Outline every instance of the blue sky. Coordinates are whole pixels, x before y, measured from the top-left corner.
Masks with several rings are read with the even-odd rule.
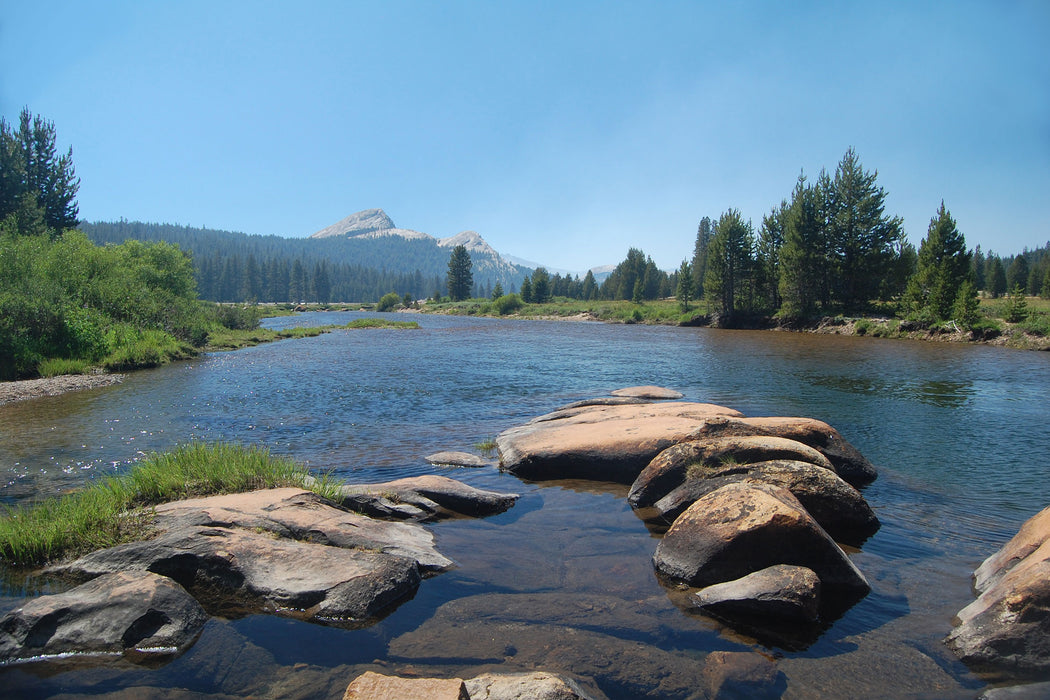
[[[901,216],[916,246],[943,198],[970,245],[1009,254],[1050,241],[1050,2],[507,2],[221,2],[64,2],[4,0],[0,21],[0,114],[13,122],[23,106],[55,122],[61,147],[73,146],[81,216],[91,221],[123,218],[301,237],[364,208],[383,207],[398,225],[443,237],[473,228],[500,251],[569,271],[618,261],[637,246],[668,270],[690,255],[699,219],[736,207],[755,222],[789,194],[800,171],[812,176],[834,167],[851,145],[888,193],[887,211]]]

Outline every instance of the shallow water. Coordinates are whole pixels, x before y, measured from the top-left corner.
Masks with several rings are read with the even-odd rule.
[[[1050,499],[1046,406],[1050,405],[1050,355],[990,348],[782,333],[416,316],[423,329],[339,331],[314,338],[275,343],[131,375],[119,386],[0,406],[0,499],[8,504],[70,490],[99,475],[118,472],[144,453],[196,439],[234,441],[262,445],[353,481],[369,482],[438,471],[478,486],[523,494],[515,508],[494,518],[432,524],[440,551],[457,562],[457,569],[425,581],[416,596],[370,629],[350,631],[266,616],[211,621],[195,648],[161,668],[143,669],[122,662],[88,668],[0,670],[0,684],[28,697],[161,687],[215,694],[337,698],[354,675],[368,669],[389,673],[469,677],[483,670],[550,669],[591,677],[608,697],[688,697],[702,687],[704,658],[711,650],[758,651],[777,660],[784,697],[973,697],[985,683],[957,662],[941,643],[955,613],[972,599],[968,575]],[[884,527],[852,555],[874,590],[804,648],[766,646],[674,605],[680,595],[659,585],[649,560],[658,541],[625,504],[625,486],[579,482],[527,483],[492,469],[435,469],[421,458],[440,449],[464,449],[562,404],[640,383],[678,388],[689,399],[731,406],[749,415],[805,415],[830,422],[880,469],[880,478],[864,492]],[[271,326],[346,322],[360,314],[332,313],[268,320]],[[12,608],[18,591],[8,589],[0,605]]]

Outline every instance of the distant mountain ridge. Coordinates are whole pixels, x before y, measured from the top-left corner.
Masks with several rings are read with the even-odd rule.
[[[438,238],[419,231],[399,228],[384,210],[376,208],[363,210],[350,215],[312,234],[309,239],[324,239],[343,238],[351,240],[358,240],[402,238],[408,241],[428,241],[443,249],[451,249],[462,244],[471,255],[473,273],[475,282],[493,284],[497,279],[505,289],[517,288],[525,274],[530,273],[529,269],[506,260],[476,231],[468,230],[446,238]]]
[[[485,296],[498,282],[506,292],[519,289],[530,268],[516,265],[502,258],[476,231],[466,231],[441,240],[421,232],[398,228],[382,209],[369,209],[351,215],[307,238],[288,238],[270,235],[264,236],[175,225],[138,222],[81,222],[80,228],[96,243],[120,243],[129,239],[173,242],[192,254],[202,298],[220,301],[283,301],[303,299],[305,292],[296,292],[290,279],[297,266],[303,270],[303,288],[316,287],[315,277],[327,277],[331,301],[371,302],[391,291],[421,299],[444,289],[451,248],[461,244],[470,251],[475,291]]]

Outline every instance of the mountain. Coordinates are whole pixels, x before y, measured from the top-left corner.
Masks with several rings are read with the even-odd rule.
[[[342,238],[354,241],[388,239],[388,243],[393,243],[393,239],[400,238],[410,241],[429,242],[441,249],[451,249],[462,244],[471,255],[473,277],[476,284],[493,285],[498,280],[504,289],[517,289],[525,275],[532,271],[526,267],[514,264],[505,259],[477,232],[468,230],[447,238],[439,239],[422,232],[397,227],[383,209],[366,209],[353,214],[311,235],[309,239],[325,239]],[[444,259],[447,264],[448,254],[444,253]]]
[[[506,291],[517,290],[530,269],[507,262],[477,232],[467,231],[441,240],[421,232],[398,228],[382,209],[370,209],[350,215],[307,238],[250,235],[244,233],[139,222],[82,222],[80,227],[96,244],[119,243],[129,239],[172,242],[192,255],[201,298],[219,301],[281,301],[309,299],[309,289],[317,287],[316,278],[324,280],[331,301],[371,302],[391,291],[421,299],[444,289],[451,248],[462,243],[471,254],[473,278],[478,293],[485,296],[498,281]],[[291,279],[298,266],[303,282],[297,286]]]

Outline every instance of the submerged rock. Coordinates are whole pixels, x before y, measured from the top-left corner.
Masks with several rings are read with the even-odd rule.
[[[7,613],[0,621],[0,662],[63,654],[118,654],[130,652],[151,656],[178,654],[193,644],[209,617],[194,598],[170,578],[143,571],[104,574],[64,593],[38,597]]]
[[[807,567],[816,573],[824,587],[851,596],[862,596],[870,590],[868,583],[844,553],[790,492],[778,486],[752,483],[732,483],[700,498],[677,519],[657,546],[654,563],[659,571],[668,577],[701,587],[736,579],[777,564],[789,564]]]
[[[1040,676],[1050,673],[1050,506],[1025,522],[1017,534],[998,552],[987,559],[974,573],[974,586],[980,597],[957,614],[958,625],[944,641],[966,663],[979,670],[993,671],[1017,678]]]
[[[604,700],[605,696],[586,692],[572,679],[556,674],[539,671],[528,673],[500,674],[486,674],[467,680],[465,684],[470,700]]]
[[[742,416],[735,410],[710,404],[681,402],[617,405],[595,405],[557,411],[537,418],[524,425],[504,431],[497,438],[501,467],[523,478],[536,480],[581,478],[630,484],[651,460],[664,449],[684,440],[707,420],[715,416]]]

